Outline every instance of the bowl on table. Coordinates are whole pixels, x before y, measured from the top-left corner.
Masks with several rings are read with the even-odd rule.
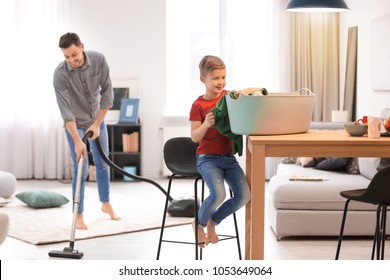
[[[345,125],[344,123],[344,128],[347,133],[352,136],[362,136],[367,132],[368,126],[367,124],[353,123],[346,123]]]

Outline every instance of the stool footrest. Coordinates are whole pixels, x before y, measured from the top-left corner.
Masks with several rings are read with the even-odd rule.
[[[161,240],[161,242],[174,243],[184,244],[195,245],[195,242],[186,241],[170,240]],[[217,236],[220,237],[219,241],[223,241],[233,239],[237,239],[237,236],[229,235],[218,234]],[[199,242],[198,245],[203,244],[203,242]]]
[[[161,242],[174,243],[184,244],[195,245],[195,242],[186,241],[170,240],[161,240]],[[198,243],[198,245],[202,244],[204,243]]]

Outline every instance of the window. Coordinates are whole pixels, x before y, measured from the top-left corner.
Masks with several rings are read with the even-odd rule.
[[[167,67],[166,100],[165,109],[166,115],[183,116],[188,116],[192,103],[196,98],[204,93],[204,85],[200,82],[198,64],[203,56],[211,54],[219,56],[224,60],[227,67],[227,82],[226,89],[240,89],[248,87],[265,87],[273,91],[277,90],[277,78],[275,66],[279,64],[275,59],[278,49],[274,43],[278,33],[275,25],[270,25],[274,19],[273,12],[273,0],[260,1],[256,0],[244,0],[240,1],[228,0],[167,0]]]

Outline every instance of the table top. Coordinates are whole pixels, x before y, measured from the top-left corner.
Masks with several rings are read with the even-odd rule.
[[[344,156],[349,157],[353,156],[370,157],[390,157],[390,137],[370,138],[366,136],[356,137],[351,136],[342,130],[319,130],[315,131],[309,131],[306,133],[282,135],[252,136],[248,136],[248,147],[251,151],[254,145],[266,145],[265,156]]]

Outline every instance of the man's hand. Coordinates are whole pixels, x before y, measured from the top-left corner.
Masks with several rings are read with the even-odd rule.
[[[84,159],[87,155],[87,150],[86,146],[82,140],[80,139],[81,140],[76,142],[78,143],[75,143],[75,147],[76,159],[78,163],[82,155]]]
[[[94,125],[95,124],[91,125],[87,130],[87,134],[90,130],[93,134],[89,139],[91,140],[95,140],[100,134],[100,126]]]

